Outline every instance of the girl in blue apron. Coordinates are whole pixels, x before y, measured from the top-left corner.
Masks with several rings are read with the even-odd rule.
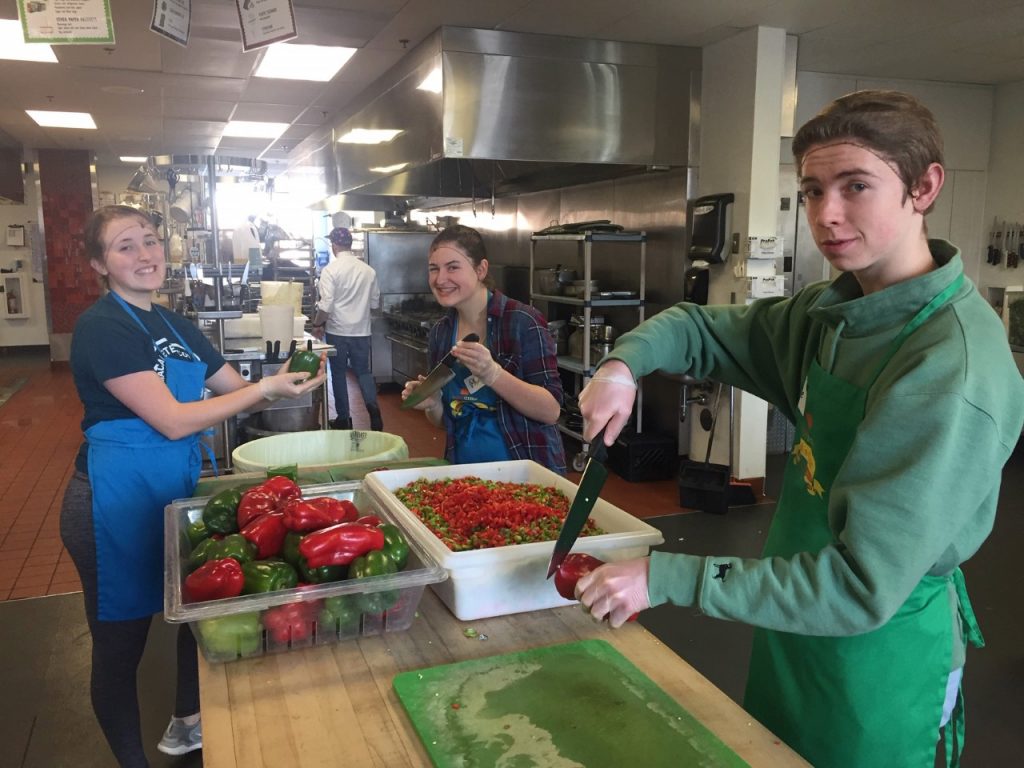
[[[152,295],[165,279],[164,251],[149,218],[126,206],[107,206],[92,213],[84,232],[86,257],[110,291],[78,318],[72,340],[71,368],[84,409],[83,428],[86,437],[64,496],[61,517],[61,536],[79,572],[92,641],[91,697],[96,717],[120,766],[147,766],[140,727],[136,675],[153,614],[162,610],[163,570],[163,507],[175,498],[192,496],[201,468],[199,432],[242,411],[251,412],[280,397],[297,397],[324,382],[324,372],[307,381],[306,374],[285,372],[253,384],[244,381],[190,321],[152,304]],[[169,754],[183,754],[201,747],[196,646],[188,627],[182,626],[177,639],[178,677],[174,715],[157,749]],[[219,396],[203,400],[203,388]]]
[[[946,765],[957,765],[964,745],[965,710],[961,684],[968,647],[984,644],[959,567],[991,533],[1001,473],[1024,423],[1024,382],[1015,367],[998,317],[964,276],[959,252],[945,240],[927,240],[924,221],[943,185],[942,142],[932,114],[912,96],[888,91],[862,91],[838,99],[796,133],[793,143],[810,229],[821,252],[841,275],[831,283],[812,284],[790,298],[761,300],[744,307],[676,305],[619,339],[610,362],[603,364],[579,399],[589,435],[633,407],[633,378],[661,369],[736,385],[774,404],[797,425],[797,434],[762,558],[711,557],[655,552],[648,558],[603,566],[579,581],[577,594],[593,616],[619,626],[636,610],[667,602],[756,627],[744,707],[816,768],[862,768],[866,766],[933,767],[941,739]]]
[[[555,344],[542,315],[533,308],[491,289],[485,247],[478,231],[458,224],[441,231],[429,247],[428,280],[436,300],[448,312],[430,331],[428,361],[432,368],[450,351],[457,359],[453,377],[443,388],[415,405],[436,426],[445,428],[447,436],[445,457],[451,462],[466,463],[529,458],[563,475],[565,471],[565,455],[557,424],[563,395],[555,353]],[[408,398],[425,377],[407,383],[401,397]],[[459,341],[473,332],[480,342]]]

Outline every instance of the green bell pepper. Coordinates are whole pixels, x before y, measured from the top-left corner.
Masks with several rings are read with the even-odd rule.
[[[251,594],[271,592],[296,587],[298,582],[298,576],[295,569],[289,564],[279,559],[258,560],[242,564],[242,570],[244,578],[243,594]]]
[[[303,536],[301,532],[289,531],[286,535],[284,541],[281,554],[282,559],[283,559],[297,569],[301,556],[299,549],[299,544]]]
[[[207,539],[211,533],[207,528],[205,522],[200,518],[189,524],[186,528],[186,534],[190,544],[194,548],[202,541]]]
[[[326,598],[318,618],[320,632],[334,632],[343,636],[358,633],[360,624],[361,613],[355,595],[342,595]]]
[[[212,533],[230,534],[238,531],[237,514],[238,506],[241,500],[243,491],[241,487],[232,487],[224,490],[211,497],[207,502],[202,513],[202,519],[207,529]]]
[[[240,656],[250,656],[259,652],[262,644],[262,629],[259,612],[250,612],[197,621],[197,627],[204,653],[219,661],[232,660]]]
[[[258,546],[239,533],[233,533],[214,543],[207,551],[207,560],[230,557],[235,559],[243,565],[254,560],[258,551]]]
[[[379,527],[383,533],[385,538],[384,552],[389,556],[396,566],[398,571],[403,570],[408,560],[409,552],[409,546],[404,536],[396,526],[388,523],[382,523]]]
[[[292,464],[275,467],[267,468],[267,477],[282,476],[286,477],[292,480],[293,482],[298,483],[298,464]]]
[[[396,573],[398,569],[394,561],[382,550],[373,550],[357,558],[349,567],[349,577],[357,579]],[[369,593],[362,593],[357,595],[357,603],[365,613],[380,613],[392,607],[397,603],[399,595],[398,590],[386,590]]]
[[[189,555],[187,562],[187,570],[190,572],[194,571],[210,559],[210,554],[212,550],[219,546],[219,542],[211,538],[206,538],[194,546]]]

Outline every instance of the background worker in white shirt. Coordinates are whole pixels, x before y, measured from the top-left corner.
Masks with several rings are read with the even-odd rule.
[[[245,222],[235,229],[232,236],[232,261],[236,264],[244,264],[248,262],[250,257],[250,249],[255,248],[259,254],[262,249],[258,229],[255,223],[256,215],[250,215]]]
[[[374,380],[370,368],[371,338],[371,310],[379,308],[380,290],[374,269],[356,257],[351,250],[352,234],[346,227],[336,227],[329,235],[334,258],[322,271],[319,281],[319,299],[313,323],[313,334],[335,347],[337,354],[328,358],[332,380],[332,388],[337,416],[330,424],[336,429],[352,429],[347,388],[347,372],[351,368],[355,374],[370,418],[370,429],[379,431],[383,429]]]

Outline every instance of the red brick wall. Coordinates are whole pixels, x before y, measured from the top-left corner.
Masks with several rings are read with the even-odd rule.
[[[86,220],[93,209],[92,188],[90,169],[90,152],[83,150],[62,150],[40,149],[38,153],[42,212],[45,234],[45,248],[53,334],[71,333],[79,315],[100,297],[100,288],[95,273],[86,260],[81,234]]]

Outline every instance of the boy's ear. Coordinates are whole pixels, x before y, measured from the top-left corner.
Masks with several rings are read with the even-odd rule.
[[[910,195],[915,211],[922,214],[931,207],[941,190],[944,182],[944,168],[938,163],[932,163],[925,171],[919,179],[915,187],[911,190]]]

